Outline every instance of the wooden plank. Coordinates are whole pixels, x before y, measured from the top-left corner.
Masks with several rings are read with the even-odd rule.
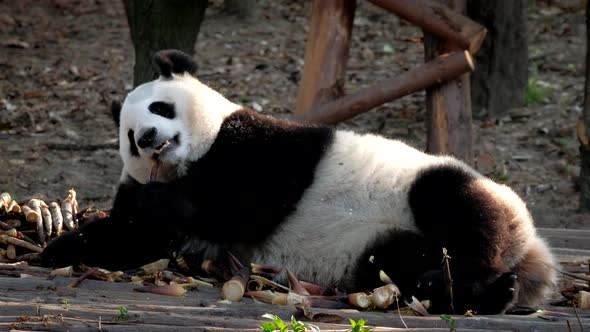
[[[552,247],[577,249],[590,250],[590,230],[572,229],[557,229],[539,228],[538,230],[540,235],[548,241]]]
[[[288,321],[295,308],[287,306],[276,306],[255,302],[250,299],[244,299],[238,303],[228,303],[220,302],[219,288],[187,292],[185,297],[167,297],[159,295],[133,292],[134,285],[127,283],[111,283],[91,280],[87,280],[67,296],[60,295],[60,290],[74,278],[58,278],[47,280],[36,278],[0,278],[0,330],[11,328],[33,330],[45,330],[96,331],[100,319],[102,328],[111,331],[127,331],[141,329],[152,331],[211,330],[230,331],[253,331],[265,320],[260,317],[265,313],[273,313]],[[505,315],[468,317],[460,316],[452,316],[456,321],[458,331],[502,330],[521,331],[548,331],[563,330],[567,319],[573,322],[574,317],[570,310],[569,318],[559,318],[555,321],[547,321],[531,316],[509,316]],[[370,325],[380,327],[373,331],[395,331],[403,329],[403,324],[395,312],[360,312],[356,310],[313,309],[315,313],[337,315],[343,318],[366,319]],[[427,317],[420,317],[404,314],[403,319],[412,331],[449,331],[449,324],[435,315]],[[346,320],[339,323],[316,323],[324,331],[345,330],[351,327]],[[128,318],[121,320],[114,319],[118,316],[117,307],[123,305],[128,309]],[[590,324],[590,311],[579,311],[583,324]]]
[[[75,327],[81,328],[98,325],[99,320],[112,331],[121,330],[121,326],[148,327],[152,330],[160,330],[165,331],[184,328],[210,328],[244,330],[257,328],[263,320],[259,317],[265,312],[273,312],[285,320],[289,319],[293,311],[292,307],[275,306],[264,304],[256,304],[246,300],[244,304],[239,303],[227,305],[230,310],[214,314],[207,313],[207,308],[190,308],[184,311],[176,307],[174,311],[162,313],[155,310],[143,311],[130,307],[127,319],[115,320],[117,314],[116,310],[108,311],[96,308],[92,303],[72,305],[69,309],[63,309],[56,305],[25,303],[4,303],[2,315],[5,319],[0,320],[0,327],[10,325],[20,328],[30,328],[43,324],[45,328],[52,326],[62,328],[65,324],[59,319],[64,316],[69,330]],[[472,330],[550,331],[561,330],[566,327],[566,320],[575,319],[574,315],[550,321],[531,316],[513,316],[499,315],[497,316],[477,316],[473,317],[453,316],[456,322],[457,331]],[[362,318],[368,320],[370,325],[395,330],[402,329],[403,325],[396,313],[365,312],[334,310],[326,310],[322,312],[352,318],[357,320]],[[414,332],[428,329],[449,330],[449,323],[435,315],[428,317],[419,317],[404,315],[404,321]],[[340,324],[326,323],[316,323],[323,331],[339,329],[344,330],[349,326],[346,321]],[[27,307],[28,311],[24,311],[25,315],[12,315],[7,313],[14,312],[14,307]],[[582,312],[580,318],[583,324],[590,324],[590,319],[587,313]],[[40,315],[35,315],[37,305],[40,309]]]
[[[66,288],[75,278],[56,277],[52,280],[37,277],[21,278],[0,277],[0,330],[55,331],[97,331],[100,319],[101,329],[111,331],[135,331],[139,330],[154,331],[256,331],[262,322],[267,321],[261,317],[265,313],[277,314],[284,320],[288,320],[295,311],[294,307],[263,304],[247,298],[237,303],[220,302],[220,288],[204,288],[189,291],[184,297],[172,297],[132,291],[138,286],[128,283],[112,283],[86,279],[78,288]],[[544,320],[534,316],[523,316],[501,315],[468,317],[454,315],[457,331],[475,332],[480,331],[567,331],[567,320],[576,329],[578,324],[572,308],[551,306],[547,309],[565,313],[565,317],[557,317],[552,321]],[[367,320],[374,331],[395,331],[406,330],[396,311],[380,312],[362,312],[350,309],[346,310],[320,309],[313,308],[313,312],[342,317],[346,320],[335,323],[314,323],[324,331],[345,331],[349,329],[348,318]],[[410,331],[448,331],[450,326],[437,315],[418,317],[404,313],[403,318]],[[576,242],[569,239],[587,236],[590,231],[546,229],[539,229],[540,234],[577,247]],[[569,262],[585,262],[590,256],[590,250],[570,248],[554,248],[561,262],[565,259]],[[590,310],[578,310],[580,321],[586,326],[590,326]],[[116,319],[120,305],[128,308],[128,317],[122,320]],[[37,272],[45,272],[42,268]]]
[[[552,248],[552,252],[556,255],[559,261],[564,262],[587,262],[590,258],[590,250],[577,249],[565,248]]]
[[[356,0],[313,0],[312,11],[306,45],[304,70],[299,86],[297,102],[295,113],[299,114],[304,113],[323,103],[344,95],[345,74],[355,8],[356,8]]]

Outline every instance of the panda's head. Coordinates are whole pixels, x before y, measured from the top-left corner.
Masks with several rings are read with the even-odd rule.
[[[119,148],[123,163],[122,180],[130,176],[141,183],[149,182],[154,161],[158,159],[160,164],[157,181],[169,181],[184,174],[188,162],[197,160],[207,152],[214,140],[225,117],[241,107],[230,102],[218,93],[200,82],[193,75],[197,67],[191,57],[175,49],[157,52],[154,59],[161,75],[158,79],[141,85],[129,93],[121,106],[114,103],[112,109],[113,117],[119,129]]]

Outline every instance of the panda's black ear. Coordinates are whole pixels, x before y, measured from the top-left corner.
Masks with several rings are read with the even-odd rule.
[[[159,69],[160,75],[166,78],[171,78],[171,74],[181,74],[186,72],[192,75],[196,72],[197,68],[197,64],[193,61],[192,57],[181,51],[172,49],[170,50],[162,50],[157,52],[154,57],[154,60]]]
[[[121,103],[120,102],[116,100],[112,100],[111,105],[111,111],[113,119],[117,127],[118,129],[120,125],[120,115],[122,107]]]

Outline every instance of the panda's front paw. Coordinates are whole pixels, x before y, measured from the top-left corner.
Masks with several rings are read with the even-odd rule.
[[[442,270],[434,269],[436,270],[431,270],[419,276],[416,282],[415,291],[413,295],[422,300],[432,299],[438,297],[444,293],[444,283],[443,274]]]
[[[82,254],[85,250],[84,248],[83,235],[78,231],[73,231],[65,233],[49,242],[47,246],[41,254],[42,261],[42,265],[48,267],[62,267],[79,264],[82,260]]]
[[[477,311],[478,314],[496,314],[504,312],[513,302],[515,298],[516,292],[517,275],[512,272],[506,272],[499,277],[485,289],[478,302]]]
[[[430,300],[431,304],[431,309],[428,310],[433,313],[449,313],[449,298],[446,292],[446,286],[444,282],[443,272],[442,269],[434,269],[427,272],[418,277],[413,294],[411,294],[420,300]]]

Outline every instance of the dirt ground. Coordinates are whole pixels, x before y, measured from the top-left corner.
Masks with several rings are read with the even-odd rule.
[[[133,50],[121,2],[114,0],[0,0],[0,191],[8,191],[19,199],[41,194],[50,199],[65,198],[70,187],[76,188],[81,206],[94,204],[102,208],[109,208],[120,170],[116,134],[108,106],[112,99],[122,100],[132,86]],[[534,69],[531,79],[543,89],[541,103],[507,111],[502,117],[477,119],[474,123],[476,142],[476,165],[480,171],[512,186],[526,201],[539,225],[546,227],[590,228],[590,216],[576,214],[578,195],[576,183],[579,172],[578,145],[574,129],[576,120],[580,114],[583,97],[585,41],[585,22],[583,6],[561,7],[538,1],[529,1],[528,25],[529,33],[529,51]],[[310,1],[260,1],[257,19],[246,21],[227,14],[218,6],[209,7],[196,47],[196,58],[199,65],[198,77],[234,100],[260,111],[281,116],[288,115],[294,108],[302,68],[308,17],[310,13]],[[352,91],[390,77],[423,61],[422,45],[414,41],[422,36],[419,30],[362,0],[355,16],[352,47],[347,74],[347,90]],[[420,92],[386,105],[339,125],[343,128],[376,133],[403,140],[420,149],[425,146],[424,95]]]

